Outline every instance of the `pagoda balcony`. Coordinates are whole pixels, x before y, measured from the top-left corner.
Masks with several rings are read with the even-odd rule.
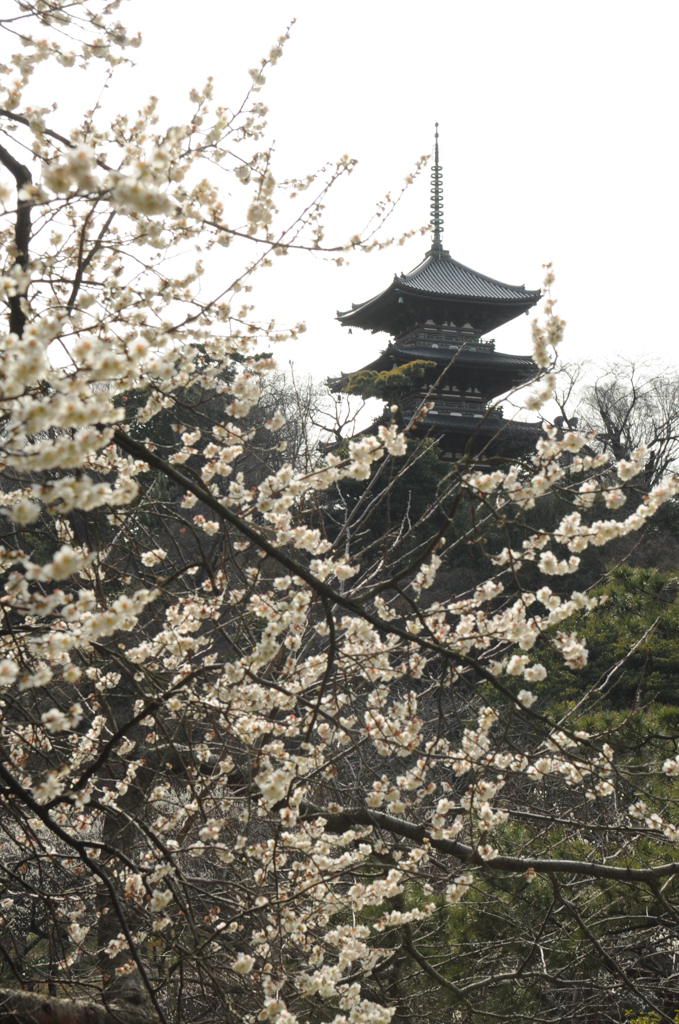
[[[433,415],[471,417],[477,419],[503,419],[503,407],[489,409],[479,402],[473,402],[459,401],[438,396],[428,401],[434,401],[434,406],[426,415]],[[409,397],[403,402],[403,414],[412,415],[421,404],[427,400],[425,396]]]
[[[425,329],[408,333],[390,342],[390,346],[399,347],[448,350],[453,352],[463,347],[478,346],[488,351],[495,351],[495,339],[482,339],[477,336],[443,330],[439,331]]]

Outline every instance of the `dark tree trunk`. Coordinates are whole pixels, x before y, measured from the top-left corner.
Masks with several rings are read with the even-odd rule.
[[[15,264],[23,270],[27,269],[29,257],[29,246],[31,234],[31,202],[27,199],[20,198],[21,189],[31,183],[31,174],[27,167],[15,159],[4,147],[0,145],[0,161],[15,178],[17,189],[17,211],[15,229]],[[25,293],[19,293],[9,298],[10,314],[9,330],[21,338],[26,321],[26,315],[24,307],[25,299]]]

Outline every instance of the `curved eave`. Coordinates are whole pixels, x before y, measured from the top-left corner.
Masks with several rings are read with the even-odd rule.
[[[395,282],[420,292],[426,292],[476,300],[524,301],[527,297],[541,294],[528,292],[524,285],[512,285],[481,273],[453,259],[446,249],[428,252],[423,261],[412,271],[397,278]]]
[[[370,299],[362,303],[356,304],[352,304],[352,308],[344,312],[338,310],[336,314],[336,319],[340,322],[342,326],[361,326],[357,321],[365,315],[369,316],[389,307],[389,298],[397,286],[397,278],[395,277],[393,282],[382,292]],[[396,296],[398,299],[398,292]]]
[[[492,414],[485,416],[465,414],[456,416],[449,413],[436,414],[436,410],[430,410],[420,422],[420,429],[424,428],[428,430],[432,428],[446,434],[462,434],[468,436],[474,433],[489,435],[496,435],[506,424],[501,416]]]
[[[492,347],[471,343],[469,347],[456,350],[451,348],[433,350],[396,344],[390,345],[372,362],[361,369],[381,371],[391,369],[395,361],[399,365],[418,359],[436,362],[439,366],[445,366],[454,358],[453,367],[469,369],[480,369],[485,372],[504,371],[508,369],[535,371],[535,365],[531,356],[517,355],[495,351]]]
[[[534,375],[536,368],[531,357],[501,353],[482,346],[470,345],[468,349],[440,351],[431,351],[394,345],[389,347],[374,360],[360,369],[380,372],[392,369],[394,364],[399,365],[418,359],[436,362],[438,368],[426,377],[432,383],[455,356],[454,361],[444,379],[463,387],[477,386],[486,399],[493,398],[526,382]]]
[[[395,335],[402,333],[410,327],[430,319],[436,324],[455,323],[460,327],[469,322],[482,333],[492,330],[526,312],[536,304],[540,297],[540,292],[527,292],[519,298],[493,298],[478,296],[443,294],[414,288],[396,278],[387,289],[371,299],[344,312],[337,311],[337,319],[343,326],[369,330],[375,333],[383,331]]]
[[[474,433],[487,436],[504,435],[520,435],[537,438],[543,430],[540,423],[529,423],[506,420],[499,416],[491,414],[484,418],[467,415],[453,416],[445,413],[437,416],[433,409],[420,422],[418,427],[420,431],[424,429],[437,428],[443,434],[458,434],[468,436]]]

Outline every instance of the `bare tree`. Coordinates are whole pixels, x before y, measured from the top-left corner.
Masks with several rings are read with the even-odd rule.
[[[643,476],[649,487],[654,486],[675,463],[679,455],[679,371],[650,361],[622,359],[602,366],[585,363],[567,365],[561,369],[557,400],[563,417],[570,420],[576,414],[580,427],[593,433],[596,447],[608,453],[616,460],[629,458],[630,453],[644,446],[649,450]]]
[[[297,374],[292,365],[286,370],[278,370],[267,375],[262,384],[262,396],[256,411],[257,416],[265,416],[268,423],[272,422],[277,412],[285,422],[275,433],[285,460],[300,470],[309,469],[316,463],[319,448],[326,440],[331,431],[326,419],[334,412],[334,403],[325,385],[317,381],[309,374]]]

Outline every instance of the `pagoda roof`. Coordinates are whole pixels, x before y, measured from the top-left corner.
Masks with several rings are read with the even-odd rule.
[[[447,434],[460,434],[468,436],[473,432],[494,437],[500,430],[508,434],[521,434],[538,437],[542,430],[542,424],[536,423],[504,419],[501,410],[486,410],[482,413],[454,413],[433,408],[420,418],[416,430],[420,432],[431,427],[436,428]],[[407,407],[404,411],[404,418],[411,416],[416,409]]]
[[[512,420],[505,420],[499,412],[491,411],[486,415],[451,415],[442,410],[437,416],[436,409],[430,409],[418,423],[413,432],[417,435],[425,434],[440,440],[442,451],[464,450],[471,439],[473,451],[484,450],[488,456],[495,457],[515,458],[534,446],[542,432],[542,424]],[[412,414],[412,410],[404,410],[405,415]]]
[[[363,303],[353,304],[351,310],[337,313],[337,318],[343,326],[362,328],[373,332],[386,331],[396,337],[418,325],[430,321],[436,324],[453,324],[459,328],[469,325],[478,333],[485,333],[529,310],[540,298],[542,292],[528,290],[523,286],[510,285],[476,271],[453,259],[448,252],[435,244],[418,266],[408,273],[397,275],[385,290]]]
[[[426,377],[436,378],[453,362],[444,380],[452,381],[461,387],[476,386],[487,401],[524,383],[534,375],[536,368],[532,357],[495,351],[492,345],[472,341],[458,346],[425,347],[414,344],[392,343],[375,359],[360,370],[382,372],[415,360],[427,360],[436,364],[436,369]],[[351,375],[345,374],[332,383],[340,390]]]
[[[395,280],[413,290],[465,298],[526,302],[528,298],[537,301],[541,292],[527,292],[524,286],[515,286],[507,284],[477,272],[453,259],[445,249],[440,252],[430,251],[422,262],[411,272],[395,277]]]
[[[535,363],[531,356],[506,353],[495,351],[492,346],[473,342],[468,345],[444,347],[433,350],[415,345],[401,344],[390,344],[375,360],[360,369],[381,371],[389,369],[396,363],[401,364],[410,360],[421,359],[433,361],[442,366],[446,366],[454,355],[456,369],[462,366],[487,371],[495,368],[513,370],[524,376],[526,372],[535,373]]]
[[[378,295],[343,312],[338,311],[337,318],[343,326],[355,327],[376,332],[385,331],[397,338],[422,324],[444,325],[462,330],[471,328],[476,335],[484,334],[526,312],[539,300],[542,292],[526,290],[525,286],[514,286],[480,273],[453,259],[442,244],[443,208],[442,168],[439,162],[438,122],[436,127],[431,187],[432,245],[422,262],[409,273],[395,276],[391,284]]]

